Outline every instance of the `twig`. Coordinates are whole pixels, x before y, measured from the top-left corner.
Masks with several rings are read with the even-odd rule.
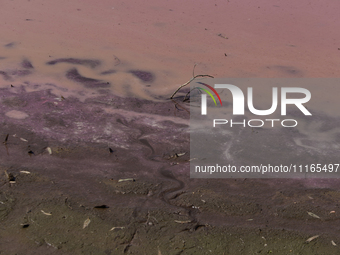
[[[184,102],[189,99],[187,98],[188,96],[191,92],[192,91],[195,89],[198,89],[196,87],[192,89],[185,95],[185,96],[183,100],[183,102]],[[199,92],[201,93],[200,89]]]
[[[195,77],[194,72],[195,68],[197,64],[195,64],[193,68],[193,77],[187,82],[182,85],[171,95],[170,99],[174,99],[173,98],[178,91],[182,88],[190,83],[195,79],[199,77],[205,77],[214,78],[213,76],[209,75],[196,75]]]
[[[195,68],[197,65],[197,63],[195,63],[193,69],[193,76],[192,74],[193,78],[195,76],[194,71],[195,73]]]
[[[3,143],[5,146],[8,157],[9,155],[9,151],[8,150],[7,143],[9,135],[10,134],[7,134],[4,142]]]
[[[187,112],[188,113],[190,113],[186,108],[182,106],[177,102],[173,99],[172,100],[175,104],[175,106],[178,110],[177,106],[181,108]]]

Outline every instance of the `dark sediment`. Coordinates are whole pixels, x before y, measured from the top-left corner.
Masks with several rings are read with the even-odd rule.
[[[99,88],[108,87],[111,85],[107,82],[104,82],[96,79],[90,78],[85,77],[79,74],[78,70],[75,68],[73,68],[68,71],[67,70],[66,77],[69,79],[82,84],[86,87],[93,88]]]
[[[59,59],[53,60],[46,63],[48,65],[54,65],[59,63],[63,63],[76,64],[86,66],[92,68],[94,68],[100,65],[101,63],[101,61],[99,60],[85,59],[69,58],[61,58]]]
[[[22,66],[23,67],[29,69],[33,69],[34,68],[32,64],[29,60],[25,59],[26,60],[23,60],[21,64]]]
[[[2,75],[4,79],[5,80],[9,80],[10,78],[10,76],[4,71],[0,71],[0,75]]]
[[[115,70],[108,70],[100,73],[103,75],[112,74],[116,72]]]
[[[19,77],[26,76],[32,73],[31,72],[30,70],[15,70],[10,73],[12,76],[17,76]]]
[[[136,70],[130,70],[132,71],[128,71],[138,78],[144,82],[152,82],[154,79],[154,75],[151,73],[146,71]]]
[[[14,42],[10,42],[12,43],[9,43],[7,44],[3,46],[7,48],[12,48],[17,44]]]

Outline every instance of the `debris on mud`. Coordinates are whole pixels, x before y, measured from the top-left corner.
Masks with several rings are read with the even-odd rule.
[[[319,237],[319,235],[314,235],[316,236],[313,236],[307,239],[306,241],[307,243],[310,242],[315,239]]]
[[[16,179],[14,175],[12,173],[8,173],[6,169],[5,171],[4,171],[7,178],[10,184],[11,183],[13,184],[16,183]]]
[[[84,221],[83,226],[83,228],[84,230],[87,226],[88,228],[88,224],[89,225],[91,221],[90,218],[88,218]]]
[[[133,178],[128,178],[124,179],[119,179],[118,182],[123,182],[130,181],[134,182],[136,180]]]
[[[110,207],[106,205],[101,205],[99,206],[94,206],[95,209],[106,209]]]
[[[48,213],[43,210],[40,211],[45,215],[49,216],[53,216],[52,215],[51,213]]]
[[[321,219],[319,216],[311,212],[307,212],[308,214],[309,215],[315,218]]]

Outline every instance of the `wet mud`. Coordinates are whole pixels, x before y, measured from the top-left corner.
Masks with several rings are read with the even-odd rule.
[[[88,98],[84,103],[75,98],[59,98],[47,90],[28,92],[24,85],[20,87],[9,87],[1,90],[0,112],[4,117],[1,123],[1,144],[0,239],[1,254],[258,254],[336,254],[339,248],[333,244],[339,244],[339,205],[340,193],[337,180],[237,179],[189,179],[189,113],[175,106],[189,107],[184,102],[176,101],[155,102],[133,98],[121,98],[109,93],[100,97]]]
[[[182,100],[190,89],[186,86],[170,101],[168,97],[195,74],[205,74],[217,77],[339,77],[339,2],[331,0],[315,2],[306,1],[199,1],[101,1],[95,4],[90,0],[50,1],[4,1],[1,6],[0,77],[0,255],[55,254],[243,254],[339,254],[340,237],[339,180],[333,179],[190,179],[189,166],[190,162],[189,103]],[[320,131],[336,129],[338,124],[331,118],[328,125],[303,125],[299,131],[302,135],[293,143],[306,149],[318,148],[325,153],[332,142],[314,135]],[[258,148],[256,145],[247,147],[247,158],[239,158],[243,162],[248,162]],[[243,145],[232,136],[231,153],[241,150]],[[337,100],[337,93],[328,93],[326,100]],[[340,113],[333,109],[334,117]]]

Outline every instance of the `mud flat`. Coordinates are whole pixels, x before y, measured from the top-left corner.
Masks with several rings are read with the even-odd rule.
[[[95,4],[90,0],[56,1],[4,1],[1,6],[0,77],[0,254],[158,254],[339,254],[339,200],[340,196],[339,181],[335,179],[294,180],[282,179],[189,179],[190,147],[188,105],[166,99],[178,86],[190,78],[193,65],[198,62],[196,72],[221,77],[339,77],[339,2],[334,0],[314,2],[305,0],[267,1],[193,1],[101,1]],[[312,145],[322,145],[317,139]],[[331,128],[338,128],[333,122]]]
[[[0,254],[259,254],[338,254],[339,237],[339,182],[335,180],[237,179],[189,179],[189,138],[188,127],[189,113],[170,100],[160,102],[118,97],[108,92],[81,102],[75,98],[56,97],[49,89],[27,92],[27,85],[1,89],[0,113],[2,117],[1,124],[1,143],[0,240]]]

